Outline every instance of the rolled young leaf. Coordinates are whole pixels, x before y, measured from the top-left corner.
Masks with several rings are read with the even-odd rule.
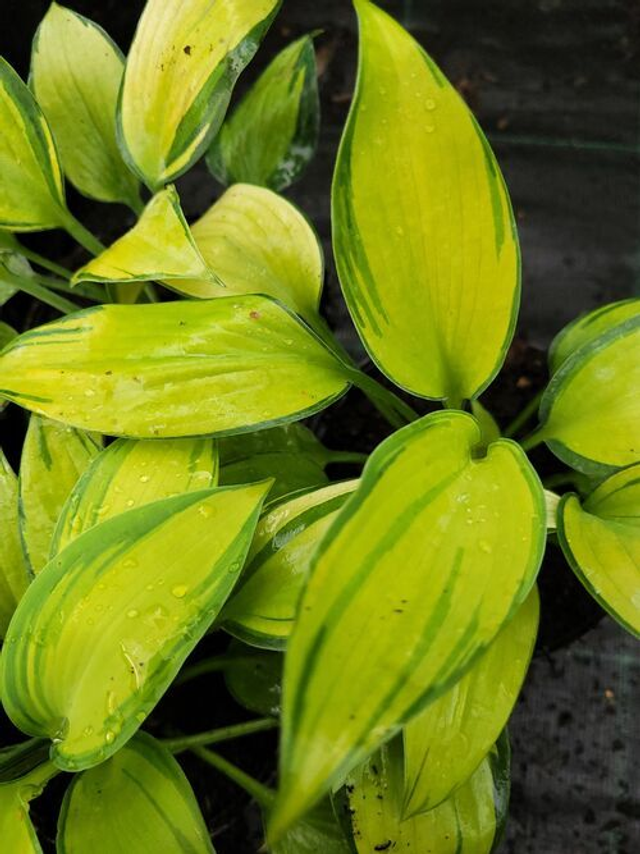
[[[374,851],[405,851],[411,854],[492,854],[499,846],[506,821],[510,784],[509,770],[510,754],[506,733],[461,788],[446,801],[428,812],[403,820],[401,816],[402,790],[402,748],[400,738],[383,747],[381,751],[350,775],[346,789],[355,844],[359,854],[370,854]]]
[[[618,468],[634,464],[640,457],[640,397],[636,391],[640,382],[640,314],[626,320],[586,343],[564,361],[553,377],[543,396],[540,408],[541,426],[535,435],[537,441],[544,440],[556,456],[575,469],[591,476],[603,476]]]
[[[113,755],[131,738],[173,680],[185,660],[208,629],[235,584],[246,555],[269,483],[247,487],[189,493],[131,510],[90,529],[61,552],[31,584],[13,616],[3,651],[0,691],[5,710],[15,725],[28,734],[52,738],[50,757],[59,769],[76,771],[92,767]]]
[[[58,823],[57,854],[147,854],[151,851],[196,854],[213,854],[214,850],[194,793],[181,767],[168,750],[148,734],[139,731],[114,757],[96,767],[75,776],[65,795]]]
[[[294,626],[298,602],[308,574],[310,562],[315,550],[346,500],[358,485],[357,480],[328,486],[281,503],[264,515],[257,528],[241,581],[221,614],[220,623],[230,632],[247,643],[267,649],[284,649]]]
[[[281,756],[281,787],[271,830],[273,839],[402,725],[459,680],[527,598],[541,562],[546,538],[545,502],[539,479],[519,446],[504,438],[490,445],[484,456],[477,450],[483,446],[480,428],[474,418],[462,412],[434,413],[395,433],[374,452],[365,468],[359,488],[346,503],[316,552],[286,655]]]
[[[492,150],[463,100],[426,53],[399,24],[367,0],[355,0],[360,22],[360,56],[357,89],[339,152],[333,186],[334,251],[342,288],[352,317],[367,350],[380,369],[397,384],[422,397],[459,401],[478,396],[498,372],[512,337],[519,303],[519,250],[512,210],[505,185]]]
[[[181,209],[178,195],[174,187],[170,186],[153,197],[132,229],[103,252],[74,274],[72,284],[86,281],[95,282],[135,282],[174,277],[186,278],[197,277],[211,280],[213,276],[195,244]]]
[[[595,340],[603,333],[611,329],[626,320],[640,314],[640,299],[628,299],[603,306],[575,320],[562,329],[554,339],[549,350],[549,364],[552,375],[576,351],[582,346]]]
[[[203,153],[223,121],[234,85],[239,75],[254,55],[280,6],[280,0],[228,0],[224,3],[212,3],[208,0],[148,0],[139,22],[127,61],[118,114],[119,143],[124,157],[135,173],[154,191],[186,171]]]
[[[53,557],[74,539],[97,524],[121,513],[165,498],[217,486],[218,458],[216,443],[209,439],[191,439],[139,441],[121,439],[116,441],[96,457],[72,490],[60,514],[51,542],[50,556]]]
[[[51,131],[30,90],[6,61],[0,56],[0,173],[2,177],[0,184],[0,226],[11,231],[31,231],[59,227],[65,220],[65,203],[63,177]]]
[[[36,97],[53,131],[65,173],[78,190],[89,197],[108,202],[122,202],[134,207],[139,203],[138,182],[122,160],[116,141],[116,110],[124,63],[120,50],[100,27],[81,15],[54,2],[41,22],[33,43],[30,82]]]
[[[20,468],[20,518],[22,539],[30,570],[34,574],[39,573],[49,560],[52,537],[61,511],[71,491],[87,467],[101,449],[101,441],[79,430],[34,414],[30,419],[23,447]]]
[[[156,438],[238,433],[302,419],[324,408],[344,394],[350,384],[345,367],[310,331],[278,304],[266,297],[248,296],[201,302],[179,302],[133,306],[109,305],[86,310],[17,337],[0,356],[0,394],[27,408],[83,428],[114,435],[136,438]]]
[[[209,298],[235,294],[264,294],[277,298],[312,324],[317,323],[324,272],[324,259],[318,238],[306,219],[289,201],[264,188],[241,184],[230,188],[191,228],[192,236],[209,269],[214,272],[220,281],[184,279],[168,283],[175,290],[197,298]]]
[[[580,580],[611,616],[635,636],[640,637],[640,463],[613,475],[603,482],[582,504],[575,494],[567,494],[562,497],[558,511],[558,538],[566,558]]]
[[[4,638],[11,618],[30,581],[20,538],[18,511],[18,480],[0,448],[0,639]]]
[[[426,812],[446,800],[469,779],[482,760],[487,755],[505,727],[521,689],[533,652],[539,621],[539,597],[535,588],[516,614],[502,630],[490,647],[460,681],[407,724],[404,729],[404,796],[402,806],[403,818]]]
[[[281,191],[293,183],[312,159],[316,149],[319,130],[320,112],[315,55],[312,37],[307,35],[289,45],[277,55],[224,124],[213,142],[207,158],[208,166],[216,178],[225,185],[241,182],[258,185]]]

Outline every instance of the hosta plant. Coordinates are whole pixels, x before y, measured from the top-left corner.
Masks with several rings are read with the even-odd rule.
[[[15,731],[0,752],[0,837],[7,852],[41,851],[28,806],[58,774],[68,782],[58,821],[58,852],[212,852],[211,833],[176,755],[189,750],[251,793],[262,809],[266,845],[274,854],[397,851],[487,854],[499,845],[508,807],[510,750],[506,727],[532,656],[540,608],[536,580],[548,540],[559,545],[579,579],[616,621],[637,636],[640,625],[640,300],[622,301],[580,318],[560,333],[549,351],[549,386],[507,426],[500,426],[480,400],[503,364],[514,334],[520,298],[520,251],[511,202],[494,153],[466,104],[427,53],[391,17],[367,0],[355,0],[361,33],[358,81],[336,162],[332,194],[333,255],[349,312],[376,374],[343,349],[319,311],[325,270],[321,246],[305,215],[279,193],[302,174],[316,147],[319,117],[313,34],[299,38],[278,55],[230,113],[231,90],[278,12],[279,0],[148,0],[127,58],[97,25],[54,2],[35,35],[28,86],[4,60],[0,66],[0,298],[5,305],[22,290],[63,316],[36,328],[1,326],[0,397],[31,413],[18,467],[0,455],[0,629],[3,638],[0,696]],[[180,735],[148,722],[163,694],[222,669],[230,694],[259,717],[194,734],[186,706]],[[355,385],[388,420],[388,434],[372,454],[327,449],[302,420],[329,408]],[[277,728],[280,733],[278,777],[260,782],[209,748],[212,743]],[[97,202],[127,204],[137,219],[106,248],[71,212],[64,196],[66,180]],[[199,220],[187,223],[174,181],[203,158],[224,189]],[[88,253],[74,272],[22,245],[18,233],[64,227]],[[559,461],[554,483],[575,487],[560,494],[545,489],[528,455],[544,442]],[[211,632],[228,639],[228,650],[219,658],[186,660]],[[350,467],[350,479],[332,478],[336,462]]]

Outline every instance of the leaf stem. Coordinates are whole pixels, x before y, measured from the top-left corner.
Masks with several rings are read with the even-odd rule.
[[[545,438],[544,427],[539,427],[519,442],[522,448],[522,449],[528,452],[542,443]]]
[[[72,274],[68,269],[27,248],[23,245],[19,244],[18,253],[28,260],[46,270],[64,279],[70,279]]]
[[[196,747],[192,750],[196,756],[222,773],[246,792],[264,809],[270,809],[275,801],[275,792],[246,773],[215,752],[203,747]]]
[[[399,429],[418,419],[420,415],[393,392],[387,389],[376,380],[355,367],[346,366],[352,383],[362,391],[370,401],[394,428]]]
[[[173,683],[175,686],[184,684],[194,679],[207,674],[225,670],[227,666],[234,664],[251,664],[260,659],[258,655],[248,656],[243,656],[223,654],[205,660],[191,666],[182,671]]]
[[[530,420],[538,411],[540,402],[544,393],[544,388],[530,400],[527,404],[503,431],[503,436],[510,438],[516,435]]]
[[[99,303],[105,302],[107,297],[105,289],[99,286],[88,283],[80,283],[73,286],[67,281],[48,276],[40,275],[35,275],[34,279],[42,285],[52,290],[68,294],[75,294]]]
[[[549,490],[553,490],[559,486],[576,485],[577,480],[579,480],[580,476],[577,472],[566,471],[555,474],[548,477],[543,480],[543,486]]]
[[[62,224],[64,229],[82,246],[90,253],[94,255],[99,255],[106,247],[78,220],[69,211],[65,211],[64,219]]]
[[[279,722],[274,718],[262,718],[243,723],[215,729],[200,733],[162,740],[164,746],[174,753],[179,753],[194,748],[218,743],[278,728]]]
[[[15,287],[64,314],[69,314],[80,310],[79,306],[62,296],[50,290],[33,279],[29,277],[22,277],[14,274],[8,271],[5,266],[3,274],[4,280],[15,286]]]
[[[325,456],[326,464],[333,464],[338,463],[363,465],[368,461],[368,455],[364,453],[341,451],[332,451],[328,450]]]

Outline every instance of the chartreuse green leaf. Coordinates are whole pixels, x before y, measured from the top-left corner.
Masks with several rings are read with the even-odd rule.
[[[53,557],[74,539],[97,524],[128,510],[187,492],[203,490],[217,485],[218,455],[215,442],[209,439],[188,439],[145,441],[118,439],[96,457],[72,490],[60,514],[51,543],[50,557]]]
[[[222,124],[234,85],[239,75],[253,57],[280,5],[280,0],[229,0],[223,3],[212,3],[208,0],[149,0],[140,19],[127,61],[118,114],[119,141],[123,155],[133,170],[152,190],[156,190],[187,170],[202,154]]]
[[[48,782],[59,771],[48,762],[35,768],[27,775],[10,783],[0,784],[0,837],[4,851],[8,854],[42,854],[42,849],[35,830],[29,816],[29,803],[39,796]]]
[[[314,552],[348,497],[356,489],[357,480],[344,483],[336,483],[281,503],[264,515],[257,528],[241,581],[221,614],[221,622],[227,630],[247,643],[268,649],[284,649],[294,625],[298,603]]]
[[[499,426],[491,413],[478,401],[474,400],[471,404],[471,409],[472,413],[480,425],[485,442],[488,444],[498,440],[502,434]]]
[[[563,329],[554,339],[549,350],[549,362],[551,373],[555,373],[562,364],[576,351],[586,344],[590,343],[599,337],[603,333],[625,321],[640,314],[640,299],[629,299],[611,303],[578,318]]]
[[[57,854],[85,854],[90,851],[96,854],[146,854],[150,851],[201,854],[214,851],[207,829],[191,786],[180,766],[169,751],[147,733],[139,732],[117,753],[107,761],[75,776],[65,796],[58,824]]]
[[[169,282],[171,288],[194,297],[209,298],[231,294],[260,293],[275,297],[290,307],[312,324],[317,323],[319,303],[323,284],[324,266],[323,254],[317,236],[302,213],[287,200],[264,188],[241,184],[232,187],[192,226],[191,233],[210,270],[214,271],[220,281],[189,279]]]
[[[375,851],[406,851],[415,854],[491,854],[499,845],[506,820],[510,783],[509,772],[510,752],[506,733],[464,784],[450,798],[429,812],[402,821],[402,775],[403,755],[401,738],[397,738],[349,775],[346,789],[356,849],[361,854],[370,854]]]
[[[30,83],[36,97],[53,131],[64,170],[73,184],[85,195],[106,202],[123,202],[134,207],[139,203],[138,181],[124,164],[117,146],[115,121],[118,96],[124,65],[122,54],[106,33],[90,20],[54,2],[50,7],[37,32],[33,46]]]
[[[562,363],[546,389],[540,408],[541,427],[534,436],[536,441],[544,440],[557,457],[572,467],[591,476],[600,476],[637,462],[640,456],[640,398],[636,390],[640,382],[640,314],[613,327],[581,347]]]
[[[13,616],[3,651],[1,693],[5,710],[16,726],[28,734],[52,738],[51,759],[62,770],[83,770],[112,756],[128,741],[168,687],[189,654],[212,623],[234,585],[245,558],[269,483],[246,487],[188,493],[131,510],[90,529],[61,552],[31,584]]]
[[[320,115],[316,62],[312,37],[307,35],[292,43],[277,55],[224,124],[212,144],[207,160],[209,167],[216,178],[225,185],[242,182],[268,187],[279,192],[293,183],[312,159],[317,145]]]
[[[75,273],[72,284],[85,281],[110,282],[134,282],[173,277],[198,277],[211,280],[212,275],[194,242],[180,206],[178,195],[174,187],[170,186],[155,195],[150,201],[139,219],[130,231]]]
[[[61,511],[74,486],[89,464],[101,449],[101,441],[79,430],[34,414],[31,416],[23,448],[20,467],[20,511],[21,531],[24,548],[31,572],[38,574],[49,560],[52,537]]]
[[[217,300],[130,306],[108,305],[86,310],[17,337],[0,356],[0,394],[35,411],[79,427],[105,433],[136,438],[173,437],[236,433],[301,419],[328,406],[349,388],[348,369],[304,326],[277,303],[265,297],[245,296]]]
[[[18,480],[11,468],[2,450],[0,448],[0,639],[4,638],[10,621],[17,605],[28,586],[29,578],[20,538],[18,514]]]
[[[432,809],[447,799],[469,778],[496,741],[506,724],[519,694],[533,651],[538,627],[539,611],[539,596],[534,588],[525,602],[487,650],[462,679],[407,724],[404,730],[405,747],[403,816],[408,817]]]
[[[360,22],[360,60],[356,93],[339,152],[333,187],[334,250],[341,284],[350,311],[365,346],[378,366],[397,384],[421,396],[454,402],[478,396],[499,370],[512,337],[519,301],[519,249],[510,201],[497,163],[485,138],[463,100],[426,53],[399,24],[367,0],[355,0]]]
[[[450,411],[432,414],[400,430],[382,444],[368,460],[358,491],[349,499],[317,549],[286,655],[281,756],[281,786],[271,829],[273,839],[408,720],[459,680],[524,602],[532,586],[542,558],[546,535],[544,495],[538,478],[520,447],[504,438],[490,445],[485,454],[478,422],[466,413]]]
[[[31,231],[57,227],[64,223],[66,212],[63,179],[52,133],[30,90],[6,61],[0,57],[0,171],[2,178],[0,185],[0,226],[13,231]]]
[[[582,504],[575,494],[563,495],[558,512],[558,537],[566,558],[583,584],[614,619],[634,635],[640,637],[640,463],[610,476]]]

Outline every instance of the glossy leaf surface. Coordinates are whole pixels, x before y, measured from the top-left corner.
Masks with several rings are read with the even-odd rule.
[[[211,298],[232,294],[259,293],[277,298],[312,323],[317,322],[318,308],[323,282],[324,264],[321,246],[315,233],[303,215],[288,201],[266,189],[242,184],[230,188],[192,227],[192,235],[210,270],[216,274],[220,282],[192,279],[170,282],[171,287],[192,297]]]
[[[348,779],[349,803],[356,847],[359,854],[370,854],[374,851],[399,850],[420,854],[491,854],[498,846],[506,817],[509,794],[509,748],[505,735],[464,785],[449,799],[430,811],[402,822],[400,807],[402,800],[402,752],[399,740],[382,748],[381,752],[355,771]]]
[[[1,693],[5,710],[16,725],[28,734],[52,738],[51,759],[63,770],[83,770],[109,758],[129,740],[170,684],[187,657],[210,626],[233,587],[243,563],[268,485],[258,484],[250,487],[190,493],[125,512],[87,531],[52,560],[26,591],[12,620],[3,654]]]
[[[191,854],[211,854],[213,849],[207,829],[191,786],[180,766],[167,749],[146,733],[138,733],[112,758],[96,767],[75,776],[65,796],[59,820],[57,844],[57,854],[147,854],[151,851]]]
[[[127,282],[146,281],[171,277],[201,277],[210,279],[211,275],[200,253],[196,247],[181,209],[176,189],[171,186],[158,193],[151,199],[141,216],[132,229],[74,275],[72,283],[87,281],[110,282]]]
[[[640,299],[628,299],[603,306],[577,319],[565,327],[553,340],[549,353],[549,363],[551,373],[555,373],[562,364],[575,352],[581,347],[593,341],[605,332],[625,321],[640,314]]]
[[[137,438],[154,438],[236,433],[301,419],[328,406],[346,391],[348,384],[344,368],[316,337],[280,306],[267,298],[247,296],[202,302],[180,302],[134,306],[107,306],[86,310],[17,337],[0,356],[0,394],[25,407],[85,429]]]
[[[538,436],[546,441],[552,451],[562,460],[572,467],[591,476],[599,476],[609,473],[614,469],[636,463],[640,456],[640,395],[636,392],[640,382],[640,315],[624,321],[583,346],[565,361],[553,377],[543,397],[540,409],[541,428]]]
[[[51,131],[31,92],[9,64],[0,56],[0,171],[2,178],[0,185],[0,226],[13,231],[30,231],[58,227],[64,220],[65,206],[63,178]]]
[[[575,494],[563,495],[558,512],[558,536],[566,558],[584,585],[613,618],[634,635],[640,637],[640,465],[637,464],[615,474],[602,483],[582,504]]]
[[[71,492],[60,514],[51,543],[51,558],[81,534],[98,524],[120,513],[166,498],[217,486],[218,459],[217,448],[211,439],[191,439],[140,441],[120,439],[110,445],[92,463]]]
[[[23,447],[20,469],[20,508],[21,530],[25,553],[32,573],[38,574],[49,560],[52,538],[59,516],[66,501],[79,478],[101,449],[100,441],[84,432],[32,414]]]
[[[52,3],[37,32],[33,46],[30,84],[53,131],[64,171],[73,184],[85,195],[103,201],[136,204],[138,200],[138,182],[123,162],[117,145],[115,123],[117,102],[124,66],[122,54],[105,32],[90,20],[56,3]]]
[[[403,816],[410,816],[432,809],[447,799],[467,781],[500,736],[513,709],[525,677],[533,651],[538,627],[539,611],[539,597],[535,588],[516,614],[502,630],[490,647],[460,681],[407,724],[403,734],[405,751]]]
[[[0,639],[4,638],[11,618],[17,605],[25,591],[30,581],[20,538],[18,511],[18,480],[0,448]]]
[[[485,456],[477,455],[482,435],[475,419],[461,412],[434,413],[395,433],[376,450],[366,465],[359,489],[346,504],[317,550],[286,657],[281,763],[281,790],[274,820],[274,837],[408,720],[460,679],[526,598],[532,586],[542,558],[546,536],[544,499],[540,482],[520,448],[508,439],[491,444]]]
[[[281,191],[294,182],[312,159],[317,145],[320,114],[316,65],[313,41],[310,36],[304,36],[288,46],[276,56],[225,123],[213,143],[207,159],[209,167],[217,179],[225,185],[244,182]]]
[[[357,480],[331,485],[281,503],[263,516],[257,528],[241,581],[221,614],[221,622],[227,630],[247,643],[268,649],[284,649],[294,626],[299,599],[307,577],[312,556],[346,500],[357,486]]]
[[[235,82],[256,51],[280,5],[280,0],[228,0],[223,3],[212,3],[208,0],[148,0],[140,20],[127,61],[118,117],[121,150],[129,165],[153,191],[187,170],[202,154],[223,121]]]
[[[509,197],[497,163],[486,140],[465,103],[432,60],[400,25],[367,0],[356,0],[360,24],[360,62],[356,94],[340,148],[333,187],[334,251],[343,292],[360,335],[373,360],[395,383],[425,398],[447,398],[454,402],[479,395],[497,373],[511,341],[519,302],[519,248]]]

